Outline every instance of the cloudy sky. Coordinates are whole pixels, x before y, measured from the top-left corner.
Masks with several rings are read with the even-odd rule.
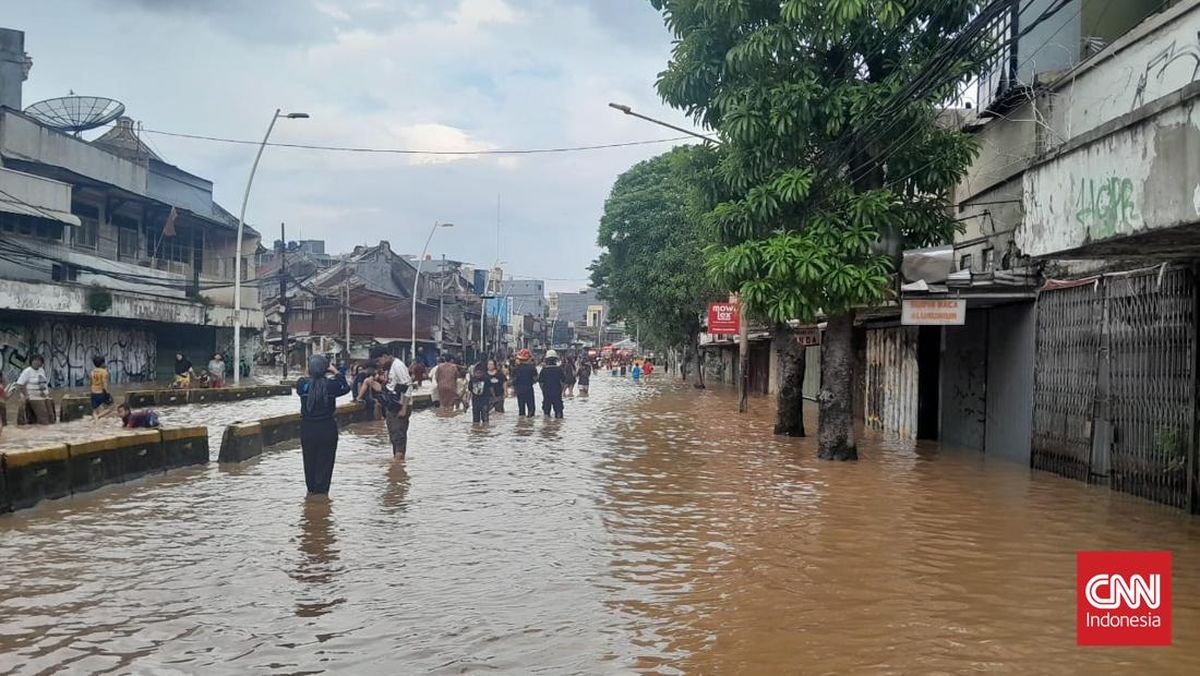
[[[260,139],[275,107],[311,113],[311,120],[281,120],[271,140],[284,143],[463,151],[560,147],[670,138],[679,135],[606,108],[608,101],[624,102],[645,113],[688,127],[684,116],[661,105],[652,82],[665,63],[671,40],[648,0],[44,0],[37,2],[4,0],[3,26],[23,30],[34,65],[24,92],[24,104],[73,92],[118,98],[146,129],[242,139]],[[398,252],[418,253],[434,221],[452,221],[457,227],[439,232],[430,252],[486,265],[497,261],[497,194],[500,198],[500,258],[512,274],[546,278],[549,289],[568,290],[583,285],[604,200],[616,176],[634,163],[670,148],[665,144],[552,155],[422,157],[268,148],[257,176],[246,220],[274,237],[280,221],[288,223],[289,238],[325,239],[333,252],[386,238]],[[236,213],[255,148],[147,134],[148,141],[171,163],[213,180],[218,201]]]

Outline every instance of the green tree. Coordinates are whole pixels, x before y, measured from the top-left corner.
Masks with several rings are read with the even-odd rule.
[[[948,191],[963,175],[976,151],[970,137],[938,123],[938,105],[954,96],[956,86],[977,70],[986,49],[986,25],[1007,3],[944,0],[651,0],[676,38],[672,56],[656,87],[663,99],[718,134],[723,143],[716,166],[700,179],[710,198],[706,221],[717,240],[707,251],[707,271],[716,286],[739,290],[750,312],[780,324],[794,318],[811,323],[823,314],[828,322],[822,348],[819,456],[833,459],[856,459],[851,406],[853,309],[889,298],[895,258],[901,247],[942,242],[952,236],[956,224],[948,214]]]
[[[592,283],[610,304],[614,317],[623,318],[640,329],[642,342],[666,350],[684,348],[688,362],[694,363],[698,384],[703,384],[703,372],[697,343],[701,329],[700,317],[709,299],[719,295],[705,280],[704,247],[712,240],[702,232],[702,200],[690,178],[705,170],[714,154],[701,146],[682,146],[636,165],[618,177],[605,204],[596,240],[603,251],[591,267]]]

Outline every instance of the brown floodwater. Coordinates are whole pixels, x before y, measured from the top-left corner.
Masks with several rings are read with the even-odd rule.
[[[752,414],[738,417],[729,391],[696,392],[662,380],[643,385],[598,376],[589,399],[568,400],[566,420],[518,420],[511,410],[486,429],[472,428],[468,418],[421,412],[414,416],[409,460],[393,465],[381,423],[361,424],[343,432],[330,503],[306,503],[298,448],[275,450],[244,466],[195,468],[121,485],[0,517],[0,673],[344,673],[846,673],[1200,673],[1200,520],[1138,499],[957,450],[867,439],[859,463],[817,462],[812,441],[775,438],[770,433],[770,403],[756,399]],[[1075,646],[1075,552],[1096,549],[1166,549],[1174,551],[1174,645],[1168,648],[1084,648]],[[213,417],[205,409],[184,407],[171,416],[182,422]],[[294,405],[243,401],[244,410]]]

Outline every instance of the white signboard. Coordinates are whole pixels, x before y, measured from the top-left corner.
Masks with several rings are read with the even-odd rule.
[[[903,325],[965,325],[966,299],[904,299],[902,303],[902,310],[901,321]]]

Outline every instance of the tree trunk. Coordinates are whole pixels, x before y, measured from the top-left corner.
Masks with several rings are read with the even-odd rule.
[[[822,341],[821,360],[821,387],[819,401],[819,458],[833,460],[857,460],[857,452],[854,440],[853,417],[852,413],[853,349],[852,339],[853,327],[852,314],[847,314],[830,318]]]
[[[774,430],[775,434],[796,437],[806,436],[803,417],[803,385],[806,367],[806,348],[798,344],[793,332],[785,326],[778,326],[775,332],[774,339],[780,362],[780,381],[777,396],[776,420]]]
[[[740,413],[748,412],[748,399],[750,362],[747,315],[745,311],[745,306],[739,297],[738,305],[739,321],[739,330],[738,347],[739,363],[738,382],[739,402],[738,409]]]
[[[694,339],[693,346],[695,356],[696,376],[696,381],[694,386],[698,389],[706,389],[705,378],[705,353],[700,347],[700,335],[696,334]]]

